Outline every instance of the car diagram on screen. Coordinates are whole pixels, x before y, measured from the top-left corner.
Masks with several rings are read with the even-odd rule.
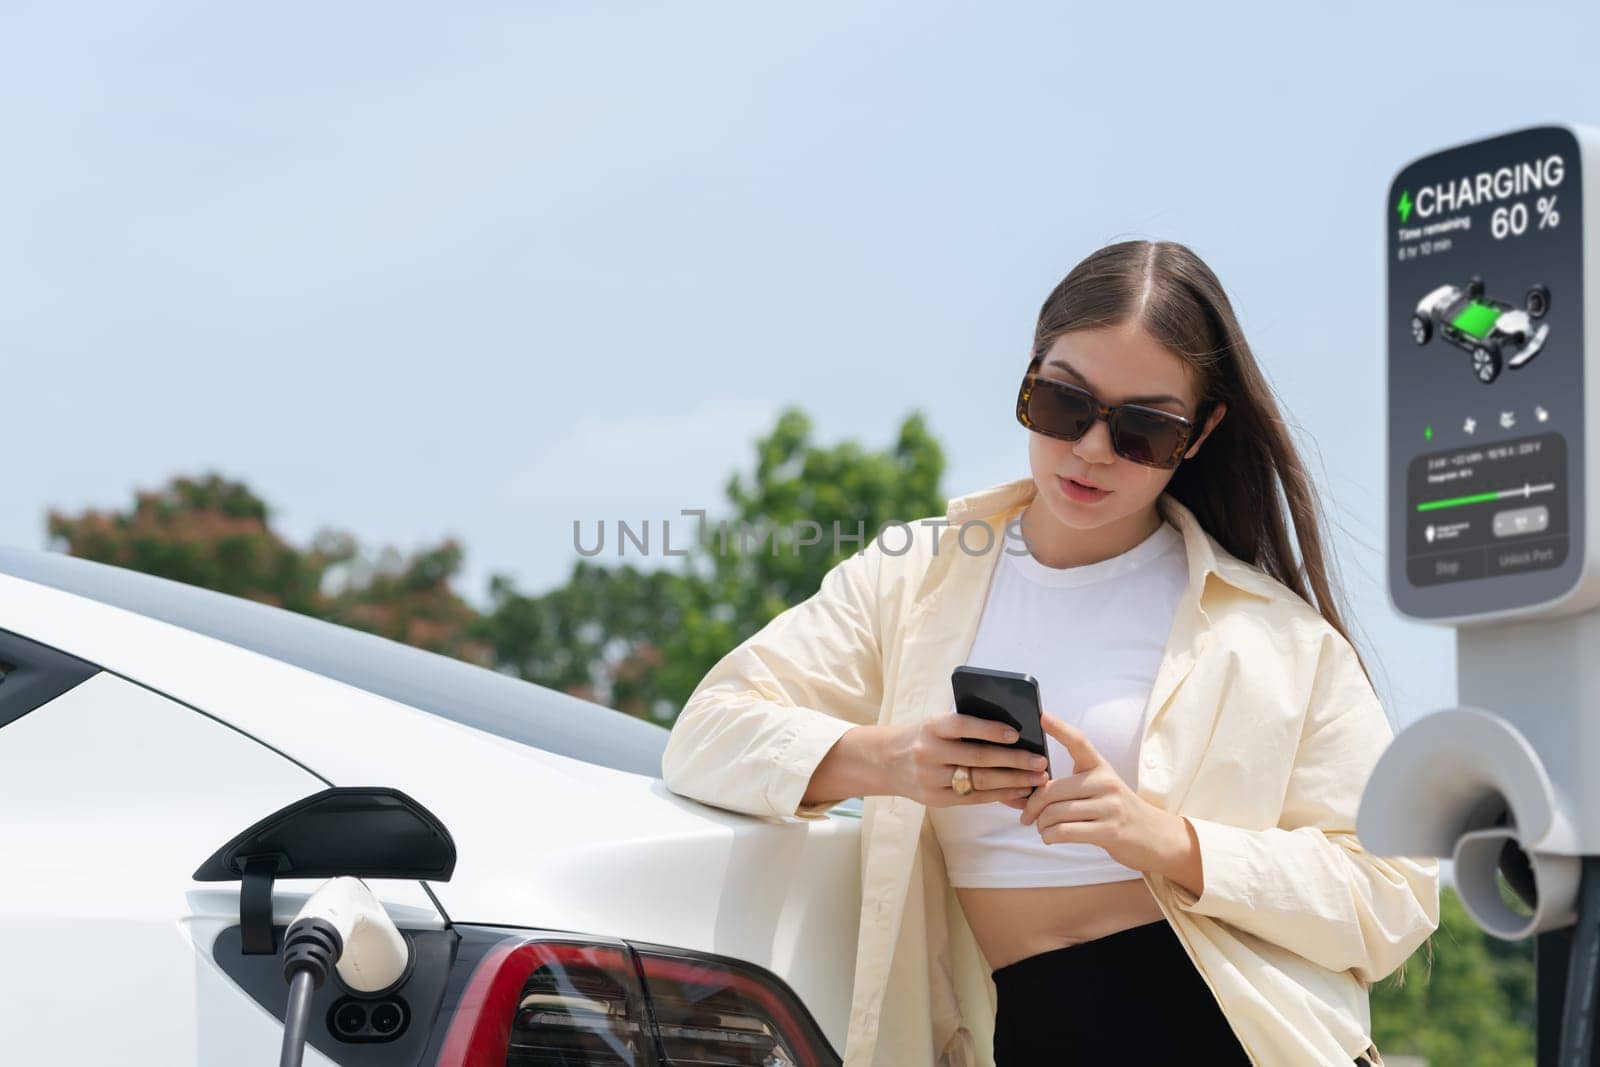
[[[1439,286],[1422,298],[1411,321],[1412,336],[1419,346],[1427,344],[1436,329],[1445,340],[1471,354],[1474,374],[1485,385],[1497,379],[1504,364],[1519,369],[1541,351],[1549,332],[1548,324],[1534,322],[1547,314],[1551,297],[1545,285],[1532,286],[1525,295],[1523,309],[1484,295],[1483,279],[1473,276],[1464,289],[1450,284]]]

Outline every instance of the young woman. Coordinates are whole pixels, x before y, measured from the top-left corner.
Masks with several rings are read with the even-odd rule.
[[[1184,245],[1135,241],[1103,247],[1074,268],[1043,303],[1015,414],[1028,431],[1030,476],[955,500],[931,537],[880,538],[830,571],[817,595],[781,615],[714,666],[678,717],[662,764],[668,788],[711,804],[752,813],[817,819],[843,797],[864,796],[862,918],[846,1064],[1030,1065],[1052,1063],[1381,1064],[1370,1037],[1369,984],[1395,970],[1438,924],[1438,861],[1370,856],[1353,833],[1361,787],[1392,733],[1333,600],[1312,490],[1275,403],[1214,274]],[[954,712],[948,673],[959,663],[1032,674],[1040,683],[1050,767],[1008,744],[999,724]]]

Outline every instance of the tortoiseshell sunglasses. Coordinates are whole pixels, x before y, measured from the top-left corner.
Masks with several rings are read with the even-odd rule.
[[[1104,405],[1087,389],[1033,372],[1041,360],[1036,356],[1030,363],[1019,390],[1016,411],[1019,422],[1029,430],[1068,441],[1080,440],[1100,417],[1107,421],[1114,453],[1133,462],[1160,469],[1176,467],[1197,426],[1190,419],[1163,410],[1136,404]]]

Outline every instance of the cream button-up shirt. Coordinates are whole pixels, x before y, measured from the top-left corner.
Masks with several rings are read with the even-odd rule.
[[[1135,791],[1152,804],[1189,819],[1199,841],[1204,883],[1201,897],[1149,871],[1144,879],[1255,1065],[1348,1064],[1371,1049],[1368,985],[1394,971],[1439,925],[1438,860],[1373,856],[1357,840],[1354,823],[1363,786],[1393,730],[1349,643],[1294,591],[1226,551],[1176,498],[1163,493],[1157,506],[1184,537],[1189,576],[1145,710]],[[944,516],[893,525],[827,572],[818,593],[787,610],[722,658],[700,682],[673,725],[663,757],[664,784],[674,792],[721,808],[770,817],[825,818],[828,805],[799,806],[816,766],[841,735],[858,725],[902,723],[949,710],[951,673],[970,651],[1007,526],[1035,495],[1032,478],[1019,478],[952,500]],[[845,1067],[993,1067],[995,983],[950,884],[925,806],[903,796],[867,796],[863,802],[861,915]]]

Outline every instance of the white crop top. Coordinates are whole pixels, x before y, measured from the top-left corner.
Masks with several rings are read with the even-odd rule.
[[[996,566],[967,664],[1030,674],[1038,681],[1043,710],[1079,727],[1131,787],[1135,787],[1144,711],[1189,574],[1182,533],[1165,521],[1150,537],[1122,554],[1086,565],[1052,569],[1030,555],[1013,523],[1008,525],[1004,551]],[[1142,873],[1114,861],[1102,847],[1083,843],[1044,843],[1035,827],[1020,824],[1021,811],[996,801],[927,809],[954,887],[1017,887],[1077,885],[1140,878]],[[1073,761],[1062,744],[1046,733],[1052,778],[1073,774]]]

